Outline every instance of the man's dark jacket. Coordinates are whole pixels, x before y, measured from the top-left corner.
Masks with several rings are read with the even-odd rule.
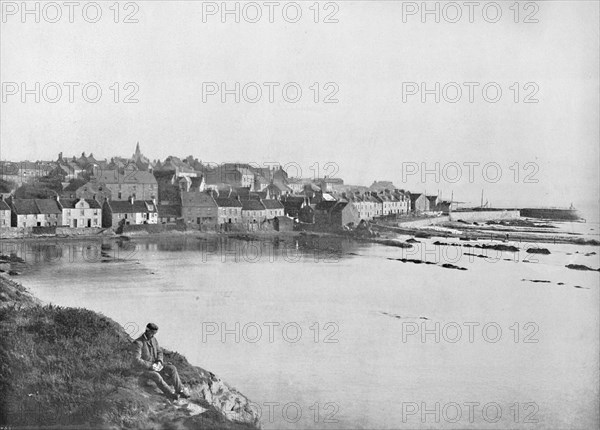
[[[144,334],[134,341],[135,350],[134,363],[138,366],[145,369],[152,370],[152,365],[157,361],[163,362],[163,353],[157,342],[156,338],[147,339],[145,334]]]

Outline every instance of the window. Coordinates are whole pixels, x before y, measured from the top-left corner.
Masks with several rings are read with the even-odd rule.
[[[85,210],[83,209],[80,210],[80,214],[82,217],[85,213]]]

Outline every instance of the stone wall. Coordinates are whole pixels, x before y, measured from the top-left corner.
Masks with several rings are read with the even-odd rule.
[[[482,211],[460,212],[452,212],[449,217],[451,221],[456,221],[461,220],[470,222],[477,221],[503,220],[508,219],[518,219],[520,216],[520,212],[517,210],[507,210],[503,211]]]

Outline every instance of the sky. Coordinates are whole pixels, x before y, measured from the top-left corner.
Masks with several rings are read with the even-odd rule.
[[[370,185],[373,180],[391,180],[397,187],[479,204],[481,192],[492,205],[565,206],[571,204],[598,212],[600,143],[599,80],[599,2],[591,1],[518,2],[518,17],[512,1],[497,1],[502,14],[497,18],[495,5],[475,7],[470,23],[469,10],[461,1],[447,7],[447,2],[427,2],[429,8],[441,10],[438,23],[434,14],[422,15],[421,2],[365,1],[310,2],[277,2],[271,23],[266,2],[226,2],[230,9],[240,8],[239,23],[234,14],[222,15],[222,2],[156,1],[120,2],[118,18],[112,1],[98,3],[103,15],[96,19],[94,6],[79,1],[70,23],[68,7],[60,6],[60,20],[55,7],[44,2],[28,2],[32,10],[39,4],[40,23],[34,14],[22,15],[21,2],[3,2],[0,35],[0,79],[2,83],[0,158],[4,160],[56,159],[59,152],[69,156],[92,152],[97,159],[132,155],[137,141],[149,159],[192,155],[205,162],[242,161],[262,165],[273,162],[286,166],[291,176],[337,176],[352,184]],[[222,102],[220,84],[235,92],[236,81],[239,85],[239,103],[231,93]],[[66,82],[72,82],[74,101],[70,102]],[[35,102],[35,82],[39,83],[40,103]],[[422,101],[420,88],[434,90]],[[298,101],[292,102],[298,87],[303,91]],[[34,90],[22,101],[22,89]],[[95,87],[103,92],[94,104]],[[86,99],[80,89],[89,83]],[[294,22],[297,9],[303,14]],[[502,92],[494,103],[498,87]]]

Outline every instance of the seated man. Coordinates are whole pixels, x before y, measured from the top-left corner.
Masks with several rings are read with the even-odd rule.
[[[176,367],[171,364],[163,365],[163,353],[157,341],[154,337],[158,330],[158,326],[153,323],[148,323],[144,334],[134,341],[135,351],[134,364],[139,368],[144,370],[143,376],[155,382],[156,384],[170,399],[177,400],[180,396],[184,398],[190,397],[183,389]],[[163,377],[169,380],[174,386],[174,390],[166,383]]]

